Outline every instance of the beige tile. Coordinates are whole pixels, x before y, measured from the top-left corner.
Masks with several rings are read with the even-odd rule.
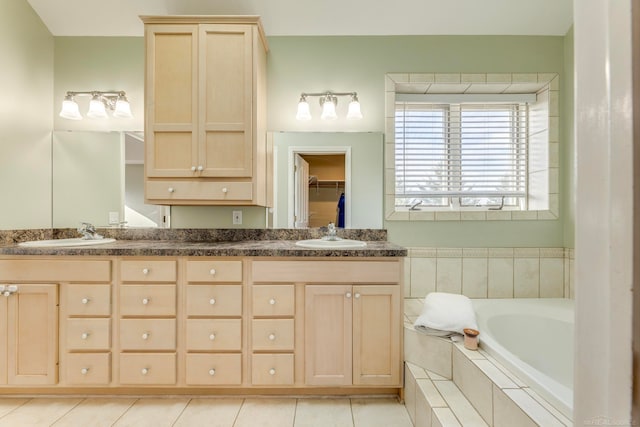
[[[437,256],[440,258],[461,258],[463,255],[463,248],[437,248]]]
[[[405,363],[409,370],[412,376],[416,379],[428,379],[429,377],[427,373],[424,369],[419,366],[407,362]]]
[[[414,257],[429,258],[435,258],[438,256],[438,252],[436,248],[422,247],[418,247],[414,248],[409,248],[409,256],[413,258]]]
[[[435,75],[435,82],[438,83],[460,83],[461,76],[457,73],[438,73],[436,74]]]
[[[211,398],[192,398],[189,403],[180,416],[174,427],[206,426],[209,427],[232,427],[244,400],[241,399]]]
[[[519,388],[518,384],[513,381],[502,371],[497,367],[489,360],[473,360],[472,362],[479,370],[483,372],[486,377],[490,379],[492,383],[503,389],[506,388]]]
[[[517,375],[510,371],[499,362],[495,358],[484,351],[480,350],[481,354],[488,360],[498,369],[503,373],[513,382],[519,387],[528,387],[528,385],[517,376]]]
[[[478,350],[470,350],[465,348],[463,342],[455,342],[453,344],[456,350],[460,352],[465,355],[467,359],[476,360],[481,360],[485,359],[485,355]]]
[[[441,381],[450,380],[451,378],[452,377],[447,378],[436,373],[432,371],[425,369],[425,370],[429,376],[429,378],[433,381]]]
[[[14,427],[18,426],[23,427],[33,427],[49,426],[53,424],[77,405],[80,403],[82,399],[74,398],[36,398],[30,400],[7,414],[7,415],[0,419],[0,426],[5,427]]]
[[[464,396],[463,394],[452,381],[441,381],[434,383],[436,387],[447,403],[449,407],[461,424],[466,427],[485,427],[487,424]]]
[[[514,258],[514,297],[519,298],[535,298],[539,297],[539,278],[540,274],[539,265],[539,258]]]
[[[490,210],[485,213],[487,214],[486,215],[487,221],[508,221],[512,219],[511,216],[511,211],[505,210]]]
[[[117,422],[113,425],[117,427],[153,427],[172,426],[189,402],[188,398],[146,398],[137,400]]]
[[[293,425],[296,405],[296,400],[287,398],[266,398],[262,399],[246,399],[241,408],[235,423],[233,427],[280,427]]]
[[[419,83],[431,83],[435,82],[435,77],[434,73],[412,73],[410,74],[409,75],[409,80],[410,82]]]
[[[17,398],[7,397],[3,396],[0,400],[0,418],[11,412],[15,410],[29,401],[29,399],[21,398]]]
[[[107,427],[111,426],[133,405],[136,400],[135,398],[89,398],[84,400],[53,425],[55,427],[71,427],[84,426],[99,427],[103,426]]]
[[[432,411],[432,427],[457,427],[461,426],[460,422],[456,418],[451,409],[447,408],[434,408]]]
[[[439,292],[446,292],[460,294],[462,290],[462,258],[439,258],[437,259],[436,284],[436,290]]]
[[[438,221],[458,221],[461,219],[460,212],[442,211],[435,211],[435,220]]]
[[[563,427],[563,424],[541,405],[531,396],[522,389],[504,389],[504,393],[522,409],[526,414],[530,418],[538,425],[548,427]]]
[[[456,385],[462,392],[484,420],[491,426],[493,409],[492,406],[492,381],[479,369],[456,347],[453,353],[453,380]]]
[[[405,360],[437,374],[447,379],[451,379],[451,357],[452,345],[450,340],[436,337],[429,336],[411,329],[404,328],[404,346]]]
[[[410,296],[413,297],[423,297],[436,290],[436,258],[412,258],[410,274],[411,285]]]
[[[537,83],[538,81],[538,77],[537,73],[513,73],[512,76],[512,82],[515,83]]]
[[[416,403],[415,418],[414,427],[431,427],[432,425],[431,418],[432,420],[432,412],[431,408],[428,403],[425,396],[421,393],[417,393],[416,398]]]
[[[486,83],[487,78],[487,74],[475,73],[465,73],[461,74],[461,82],[464,83]]]
[[[512,258],[514,255],[514,248],[488,248],[488,256],[491,258]]]
[[[295,418],[294,427],[324,427],[328,426],[343,427],[354,427],[351,409],[351,401],[347,398],[328,399],[312,398],[304,399],[298,399],[295,414]]]
[[[527,387],[522,389],[528,394],[535,400],[555,417],[563,424],[566,426],[573,426],[573,422],[559,411],[559,410],[554,407],[548,402],[543,399],[539,394]]]
[[[417,210],[413,211],[409,211],[409,219],[413,221],[434,221],[435,219],[435,212],[433,211]]]
[[[501,73],[503,74],[497,73],[491,73],[487,74],[487,83],[511,83],[511,74]]]
[[[537,424],[522,411],[515,402],[512,401],[502,390],[495,386],[493,388],[494,412],[494,427],[537,427]]]
[[[421,313],[424,306],[424,298],[405,298],[404,303],[404,311],[405,315],[412,316],[419,316]]]
[[[415,418],[416,412],[417,393],[416,386],[416,379],[409,368],[408,363],[405,363],[404,376],[404,403],[408,413],[411,420],[414,425],[416,424]]]
[[[404,406],[394,398],[382,398],[378,399],[351,399],[353,418],[355,427],[387,427],[391,426],[398,427],[414,427]]]
[[[484,211],[462,211],[461,214],[461,218],[459,218],[463,221],[482,221],[486,220],[486,212]]]
[[[488,258],[488,298],[513,298],[513,285],[514,281],[513,258]]]
[[[513,211],[511,212],[512,216],[512,220],[516,221],[519,220],[536,220],[537,218],[537,212],[535,211]]]
[[[462,261],[462,294],[470,298],[487,298],[488,270],[487,268],[488,262],[487,258],[468,258],[464,257]]]
[[[423,396],[426,402],[430,408],[444,407],[448,406],[435,386],[433,381],[429,379],[417,379],[416,382],[416,396]]]
[[[405,299],[411,296],[411,275],[410,277],[411,269],[411,258],[408,256],[403,259],[403,287],[404,292],[403,295]]]
[[[564,260],[560,258],[540,258],[540,298],[559,298],[563,297],[564,291]]]

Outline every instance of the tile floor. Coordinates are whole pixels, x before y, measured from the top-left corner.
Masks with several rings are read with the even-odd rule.
[[[395,398],[250,398],[202,397],[114,398],[108,397],[86,398],[23,398],[1,397],[0,402],[0,427],[100,427],[104,426],[167,427],[205,426],[210,427],[401,427],[413,427],[404,405]]]

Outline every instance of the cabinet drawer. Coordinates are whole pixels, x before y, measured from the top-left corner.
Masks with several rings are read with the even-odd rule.
[[[147,199],[176,200],[206,200],[229,201],[252,201],[252,182],[230,182],[194,181],[147,180],[145,186]]]
[[[293,354],[254,354],[252,357],[252,385],[292,385],[294,382],[294,358]]]
[[[242,316],[242,286],[236,285],[188,285],[186,295],[186,312],[188,316]]]
[[[111,324],[111,319],[93,319],[73,318],[66,321],[67,330],[66,338],[67,350],[110,350]]]
[[[265,282],[272,283],[283,282],[292,283],[296,282],[313,283],[356,283],[377,284],[387,283],[392,284],[401,283],[401,262],[397,259],[390,261],[345,261],[341,260],[325,261],[252,261],[252,277],[254,282]]]
[[[294,302],[295,298],[294,285],[257,285],[252,287],[253,297],[253,316],[293,316],[295,311],[295,306]]]
[[[66,357],[66,382],[70,385],[106,385],[110,383],[111,379],[111,353],[69,353]]]
[[[69,316],[108,316],[111,312],[111,285],[66,285],[66,302],[67,312]]]
[[[176,353],[163,354],[143,353],[141,354],[120,354],[119,358],[120,364],[120,371],[119,378],[121,384],[130,385],[172,385],[176,383]]]
[[[242,338],[241,319],[187,319],[186,345],[188,350],[235,350],[240,351],[242,347]]]
[[[146,260],[132,260],[130,261],[122,261],[120,266],[121,278],[122,282],[175,282],[177,277],[176,272],[176,261]]]
[[[272,350],[294,350],[294,319],[254,319],[252,322],[252,338],[253,350]]]
[[[175,316],[176,312],[176,289],[175,285],[123,285],[119,287],[120,295],[120,314],[123,316]]]
[[[193,261],[187,261],[186,269],[188,282],[242,282],[242,261]]]
[[[111,261],[107,260],[80,260],[76,259],[70,260],[13,259],[11,260],[0,260],[0,281],[5,282],[19,281],[72,282],[79,282],[83,283],[92,282],[109,282],[111,279]]]
[[[241,354],[186,354],[186,381],[187,385],[240,385],[242,381],[242,369]]]
[[[120,342],[121,350],[175,350],[176,346],[176,324],[175,319],[120,319]]]

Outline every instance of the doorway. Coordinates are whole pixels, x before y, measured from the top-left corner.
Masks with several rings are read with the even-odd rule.
[[[351,225],[350,210],[350,147],[290,147],[289,163],[291,164],[289,181],[290,185],[289,198],[289,226],[295,228],[319,227],[326,226],[332,221],[337,227],[347,228]]]

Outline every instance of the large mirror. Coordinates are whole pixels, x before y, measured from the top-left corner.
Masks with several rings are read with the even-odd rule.
[[[148,205],[144,203],[143,163],[144,141],[142,132],[57,131],[53,131],[52,140],[52,227],[57,228],[75,228],[82,222],[88,222],[100,227],[115,226],[163,228],[169,226],[169,208],[164,206]]]

